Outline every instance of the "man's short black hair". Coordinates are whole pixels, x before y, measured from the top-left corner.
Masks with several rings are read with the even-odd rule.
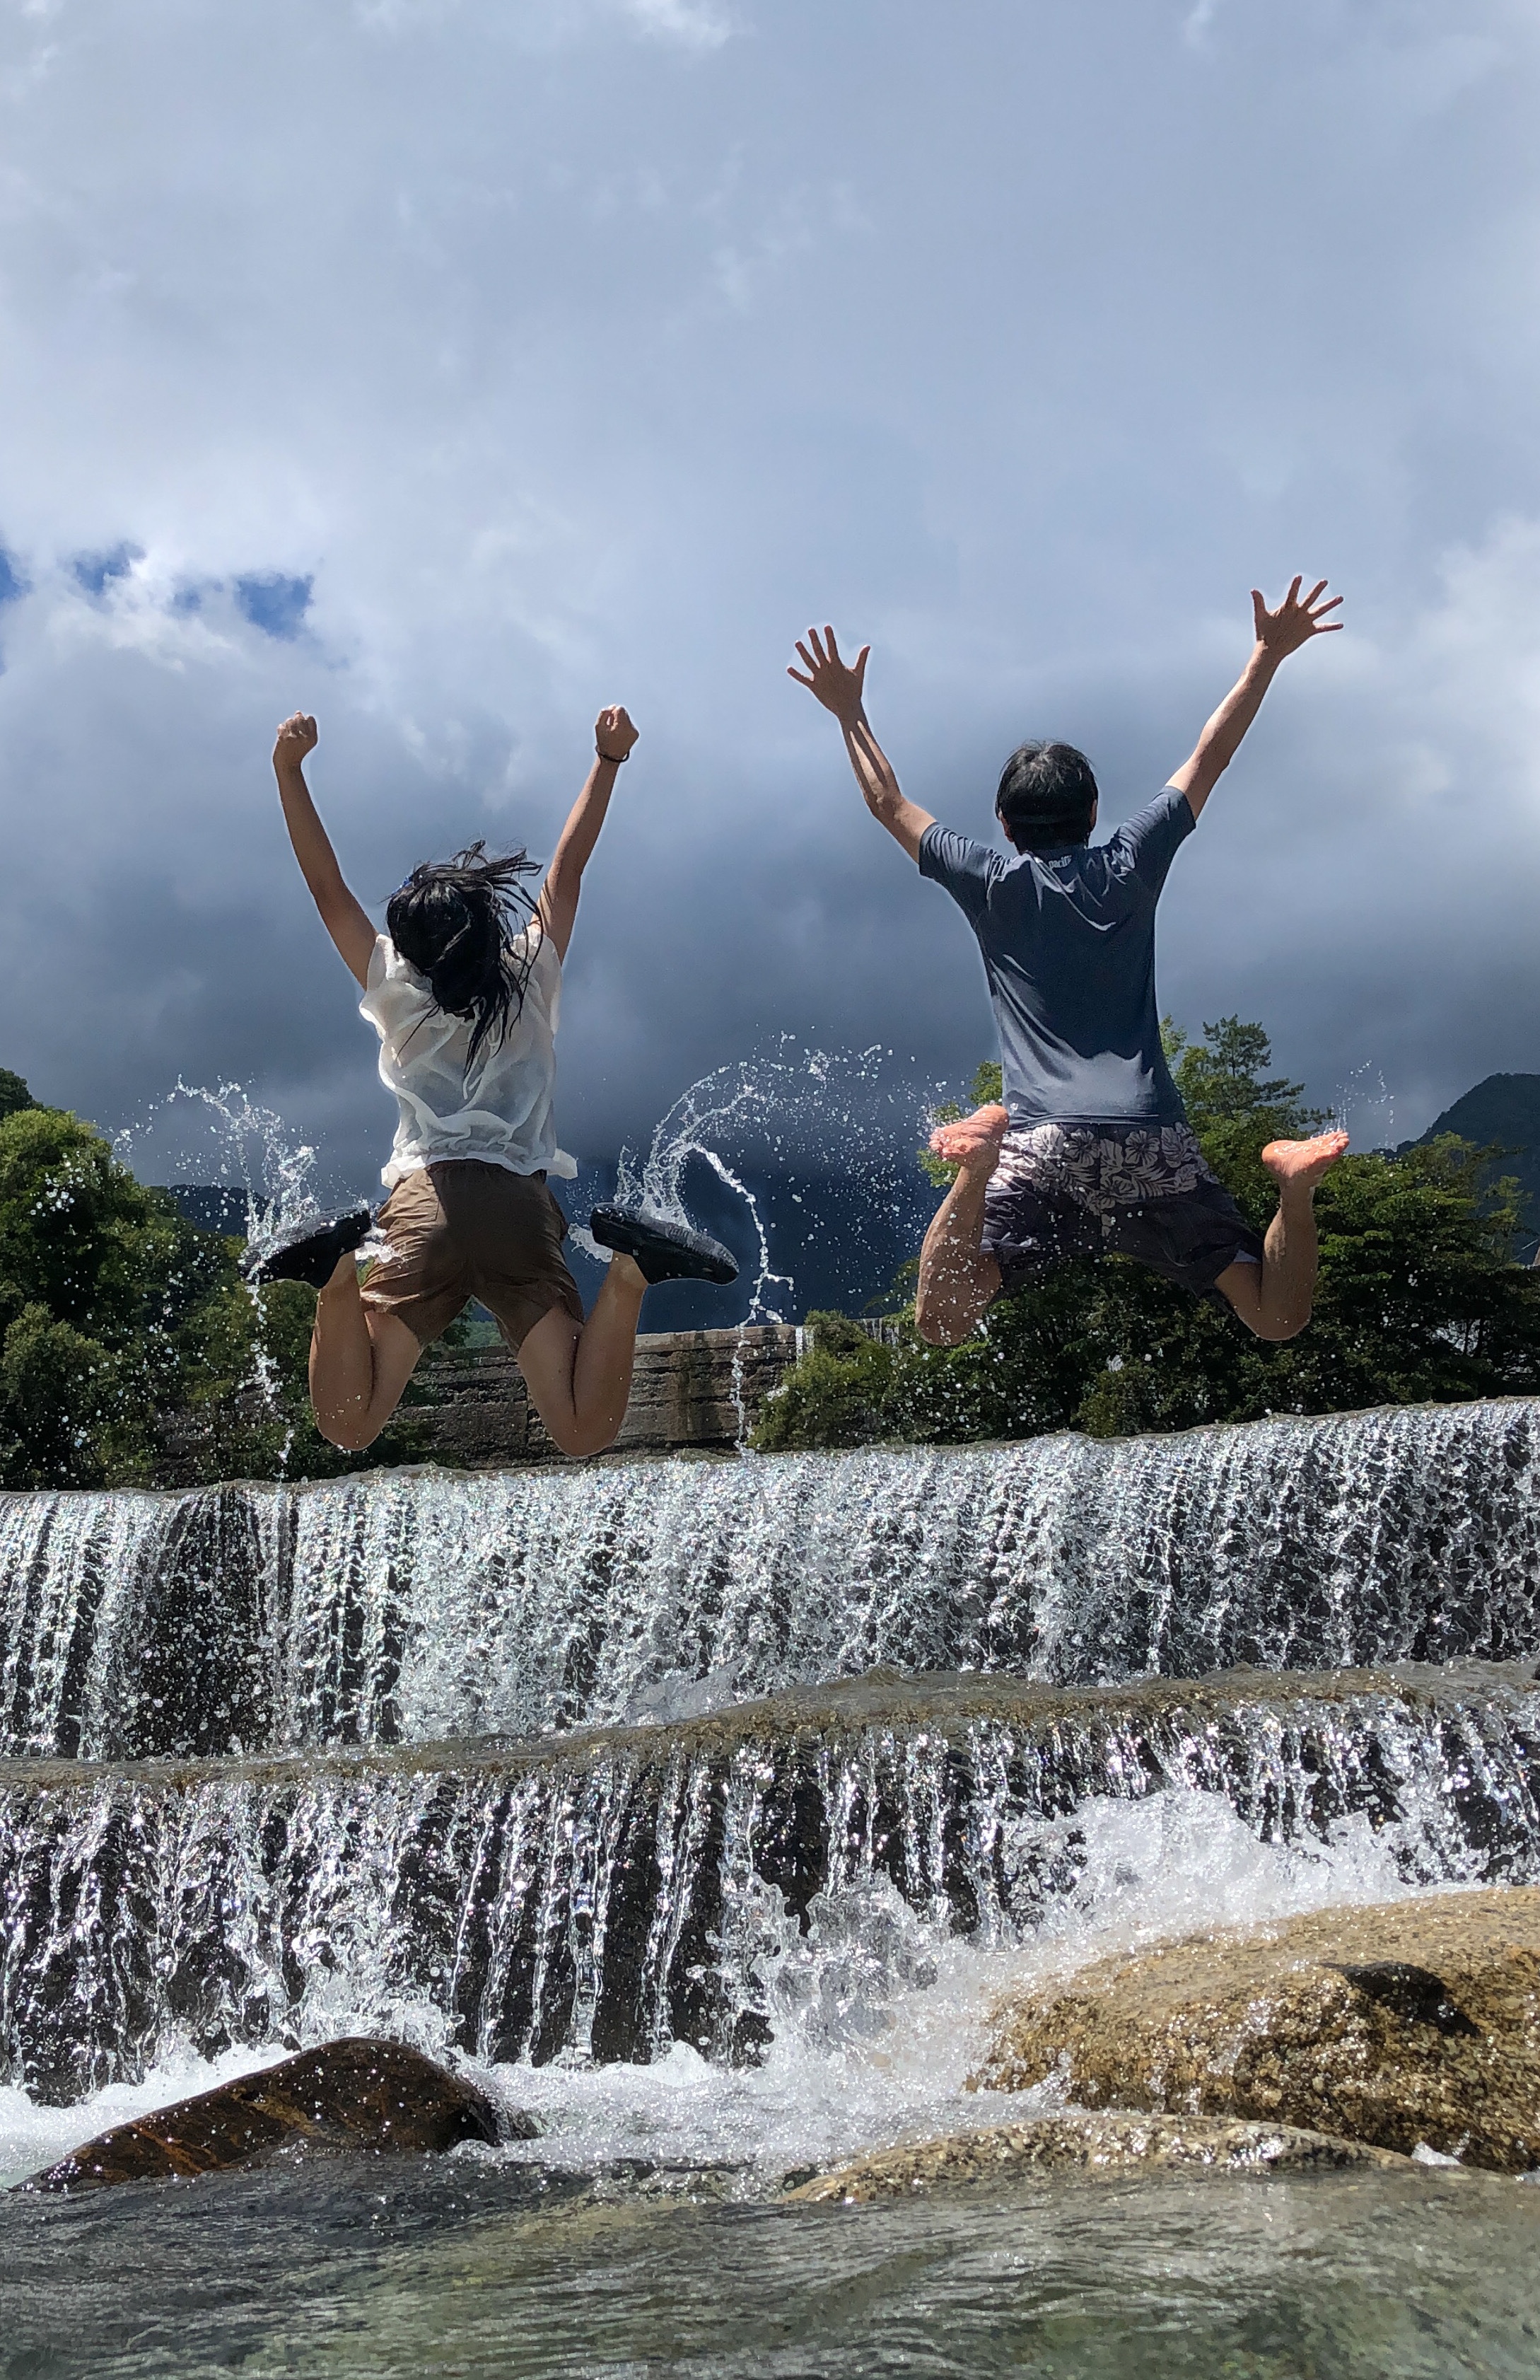
[[[1019,852],[1050,849],[1086,842],[1093,825],[1099,789],[1085,755],[1063,742],[1034,740],[1023,744],[1010,756],[1000,781],[995,808],[1010,841]]]

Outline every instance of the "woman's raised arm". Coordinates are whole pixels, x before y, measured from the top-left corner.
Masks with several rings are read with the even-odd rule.
[[[377,937],[374,926],[343,878],[333,846],[316,810],[303,773],[303,761],[318,742],[315,717],[296,712],[279,727],[273,757],[285,822],[296,856],[322,920],[342,958],[361,987],[367,988],[369,966]]]
[[[582,877],[606,817],[619,766],[626,759],[639,735],[622,706],[603,709],[595,723],[595,760],[565,823],[539,898],[538,912],[542,928],[554,943],[558,957],[564,962],[576,910]]]

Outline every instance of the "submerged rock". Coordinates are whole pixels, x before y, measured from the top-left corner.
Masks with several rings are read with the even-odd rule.
[[[249,2165],[288,2150],[404,2155],[444,2152],[465,2139],[496,2143],[504,2133],[531,2138],[539,2127],[527,2116],[503,2118],[478,2087],[401,2044],[346,2037],[103,2132],[73,2151],[51,2168],[17,2186],[24,2191],[82,2191],[150,2178],[188,2177]]]
[[[874,2153],[802,2183],[786,2193],[786,2203],[859,2204],[1011,2177],[1037,2168],[1122,2171],[1139,2168],[1241,2171],[1304,2171],[1369,2166],[1401,2168],[1410,2161],[1390,2152],[1287,2124],[1236,2121],[1217,2124],[1160,2115],[1069,2111],[1038,2120],[937,2138]]]
[[[1512,1888],[1311,1913],[1261,1928],[1179,1941],[1106,1959],[1078,1973],[1068,1990],[1012,1995],[996,2008],[991,2045],[974,2086],[1022,2090],[1054,2077],[1072,2099],[1088,2107],[1161,2110],[1188,2119],[1240,2119],[1300,2127],[1408,2155],[1419,2145],[1502,2173],[1540,2167],[1540,1889]]]

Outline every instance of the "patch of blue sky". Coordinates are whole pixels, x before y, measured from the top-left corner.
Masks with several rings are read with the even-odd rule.
[[[18,558],[0,546],[0,606],[18,601],[29,590],[29,583],[23,574]]]
[[[135,562],[143,558],[143,549],[124,540],[111,549],[92,553],[81,553],[74,557],[70,567],[78,583],[89,595],[101,596],[109,581],[127,577]]]
[[[268,636],[288,641],[298,636],[312,597],[313,578],[290,577],[276,573],[238,577],[234,582],[234,595],[237,609],[250,624]]]

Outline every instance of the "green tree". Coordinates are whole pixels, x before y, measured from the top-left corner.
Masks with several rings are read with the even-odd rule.
[[[1002,1067],[999,1061],[983,1061],[976,1069],[971,1082],[969,1101],[946,1101],[930,1111],[933,1126],[954,1122],[981,1106],[1000,1102],[1003,1094]],[[920,1167],[929,1180],[939,1187],[949,1185],[957,1170],[954,1163],[937,1156],[927,1147],[916,1152]]]
[[[1276,1188],[1260,1161],[1260,1151],[1271,1139],[1304,1136],[1326,1121],[1323,1112],[1304,1103],[1302,1086],[1267,1075],[1272,1062],[1269,1040],[1262,1026],[1231,1015],[1204,1028],[1201,1041],[1194,1042],[1168,1018],[1161,1023],[1167,1058],[1189,1120],[1207,1160],[1255,1228],[1265,1229],[1277,1207]]]
[[[0,1066],[0,1120],[17,1111],[35,1105],[24,1078],[8,1069]]]
[[[842,1313],[814,1311],[805,1325],[807,1345],[780,1393],[771,1399],[754,1441],[762,1451],[810,1446],[850,1448],[895,1432],[888,1406],[896,1370],[903,1360],[896,1349],[878,1342]]]
[[[79,1487],[273,1475],[282,1463],[297,1475],[326,1475],[358,1464],[321,1439],[309,1415],[306,1375],[313,1293],[297,1284],[279,1283],[254,1298],[238,1277],[239,1243],[188,1224],[165,1192],[145,1187],[116,1160],[104,1138],[73,1114],[36,1104],[14,1075],[0,1077],[0,1486]],[[370,1452],[372,1462],[408,1461],[418,1452],[408,1410]]]
[[[1394,1156],[1350,1156],[1329,1172],[1316,1197],[1323,1258],[1313,1321],[1302,1337],[1278,1347],[1255,1341],[1219,1298],[1200,1301],[1124,1259],[1077,1260],[992,1308],[976,1333],[956,1349],[927,1349],[904,1325],[880,1397],[869,1359],[838,1351],[822,1317],[816,1372],[799,1365],[768,1411],[758,1442],[767,1446],[845,1443],[864,1399],[872,1436],[940,1440],[1020,1437],[1073,1427],[1101,1437],[1251,1419],[1277,1411],[1314,1413],[1387,1403],[1540,1391],[1540,1275],[1510,1260],[1520,1220],[1515,1184],[1481,1185],[1494,1154],[1449,1137]],[[1296,1085],[1270,1075],[1271,1050],[1263,1027],[1231,1017],[1206,1027],[1200,1042],[1167,1027],[1167,1050],[1192,1123],[1207,1158],[1256,1229],[1265,1229],[1277,1200],[1259,1152],[1270,1138],[1297,1135],[1320,1121]],[[841,1366],[866,1365],[860,1397]],[[819,1435],[837,1413],[842,1436]]]
[[[218,1257],[204,1250],[162,1194],[147,1190],[114,1160],[108,1144],[73,1115],[30,1103],[17,1106],[0,1121],[0,1474],[8,1485],[85,1485],[105,1478],[148,1476],[149,1424],[160,1405],[176,1393],[176,1329],[218,1276]]]

